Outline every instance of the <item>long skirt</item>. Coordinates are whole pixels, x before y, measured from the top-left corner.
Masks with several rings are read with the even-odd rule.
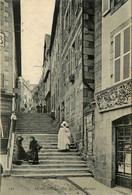
[[[24,149],[21,145],[18,146],[17,144],[16,147],[14,158],[13,161],[15,162],[19,161],[24,160],[27,158],[27,154]]]
[[[34,162],[38,162],[39,158],[38,157],[38,151],[37,150],[35,151],[29,151],[28,154],[28,160],[32,160]]]
[[[70,143],[70,131],[66,132],[63,128],[60,128],[58,135],[58,149],[61,150],[65,150],[69,149]]]

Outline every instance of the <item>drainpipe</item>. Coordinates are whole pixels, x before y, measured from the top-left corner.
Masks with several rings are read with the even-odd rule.
[[[84,38],[84,1],[86,0],[82,0],[82,78],[83,84],[87,86],[90,91],[94,91],[94,89],[90,87],[90,85],[85,81],[84,74],[84,57],[83,56],[84,46],[83,42]]]
[[[83,44],[84,37],[84,1],[86,0],[82,0],[82,81],[85,86],[87,86],[88,90],[93,91],[94,93],[94,89],[90,87],[90,85],[85,81],[84,72],[84,56],[83,55],[84,51],[83,53],[84,49],[84,42]],[[84,145],[84,109],[83,111],[83,147]]]

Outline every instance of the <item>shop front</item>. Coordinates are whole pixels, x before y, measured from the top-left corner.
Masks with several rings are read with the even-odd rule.
[[[96,155],[95,178],[106,185],[111,187],[115,187],[116,185],[124,187],[131,188],[132,181],[131,178],[131,148],[132,126],[131,101],[131,94],[132,84],[130,80],[128,80],[115,86],[104,90],[97,93],[96,99],[95,120],[95,151]]]
[[[114,122],[116,134],[116,185],[122,186],[124,187],[131,188],[131,184],[132,180],[131,179],[131,146],[132,128],[132,123],[131,118],[132,120],[132,115],[128,115],[123,117],[119,119],[118,119]]]

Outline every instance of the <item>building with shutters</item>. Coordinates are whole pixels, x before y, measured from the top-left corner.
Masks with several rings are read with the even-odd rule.
[[[0,125],[1,123],[0,130],[0,138],[1,148],[0,152],[3,154],[7,154],[7,146],[9,135],[10,124],[10,120],[11,112],[15,110],[17,111],[19,107],[19,103],[18,82],[18,76],[21,76],[21,26],[20,5],[20,1],[4,0],[0,0],[0,53],[1,51],[0,60],[0,114],[1,112],[0,120],[1,118]]]
[[[132,126],[131,103],[131,91],[132,87],[131,82],[131,17],[131,0],[114,0],[110,1],[100,0],[95,0],[95,70],[94,68],[95,75],[95,98],[96,102],[95,113],[95,155],[95,178],[106,185],[113,187],[116,185],[118,185],[126,187],[131,188],[131,131]]]

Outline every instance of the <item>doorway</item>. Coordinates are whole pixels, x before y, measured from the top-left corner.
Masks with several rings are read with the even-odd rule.
[[[131,116],[129,115],[124,117],[123,117],[117,120],[116,123],[116,185],[118,185],[124,187],[131,188],[131,152],[131,138],[132,134],[131,130],[132,130]]]

